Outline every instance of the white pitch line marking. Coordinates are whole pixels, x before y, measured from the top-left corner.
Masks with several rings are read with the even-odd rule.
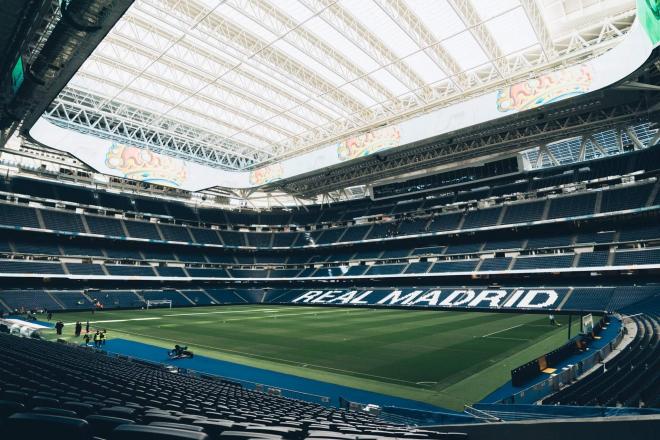
[[[520,324],[508,328],[496,331],[482,336],[482,338],[484,338],[500,333],[516,328],[524,326],[526,324]]]
[[[205,312],[187,313],[167,314],[161,315],[164,317],[190,316],[202,315],[219,314],[224,314],[247,313],[270,312],[278,311],[276,309],[266,309],[262,310],[256,309],[250,309],[252,310],[230,311],[223,311]]]
[[[89,321],[90,324],[105,323],[115,323],[133,321],[159,320],[163,318],[159,317],[149,317],[147,318],[139,318],[125,319],[105,320],[93,321]],[[74,325],[76,323],[74,322],[68,322],[64,324]]]
[[[504,340],[523,341],[530,341],[530,339],[516,338],[502,337],[496,336],[492,336],[489,338],[496,339]]]

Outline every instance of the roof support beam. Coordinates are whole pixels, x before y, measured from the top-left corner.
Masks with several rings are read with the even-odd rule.
[[[147,93],[143,89],[132,86],[127,91],[133,94],[166,106],[173,105],[172,101],[167,100],[161,95]],[[195,130],[201,133],[206,132],[203,137],[209,140],[212,144],[219,143],[219,135],[214,132],[212,133],[201,127],[195,126],[189,121],[178,121],[178,125],[186,125],[191,130]],[[135,111],[128,104],[113,102],[118,106],[112,107],[111,111],[119,117],[135,118]],[[118,88],[123,84],[121,82],[110,80],[108,77],[100,76],[85,72],[80,72],[81,77],[93,81],[103,82]],[[185,110],[197,120],[208,120],[211,124],[211,117],[206,113],[197,108],[187,107]],[[267,153],[256,150],[252,147],[245,144],[227,141],[228,144],[236,146],[243,145],[240,149],[250,150],[263,156],[268,156]],[[227,122],[216,120],[212,120],[212,124],[225,125],[227,129],[235,131],[241,128]],[[108,110],[110,106],[101,106],[102,102],[98,101],[98,107],[90,107],[85,109],[90,112],[94,111],[103,112]],[[164,126],[170,127],[174,124],[174,119],[167,119],[162,121]],[[69,87],[65,90],[75,93],[85,93],[73,87]],[[267,141],[255,136],[255,140]],[[160,125],[153,125],[153,129],[157,129]],[[144,122],[148,124],[151,124],[151,119]],[[156,117],[151,114],[151,118]]]
[[[224,77],[228,82],[237,83],[246,88],[253,88],[255,83],[260,86],[260,90],[264,88],[264,98],[272,102],[279,102],[284,99],[293,106],[288,109],[293,113],[295,109],[300,108],[301,112],[296,115],[305,115],[309,117],[313,116],[317,123],[328,122],[335,118],[335,114],[324,110],[319,103],[310,102],[310,99],[303,99],[287,89],[287,85],[262,67],[259,63],[249,61],[239,66],[236,65],[235,54],[230,53],[225,45],[216,44],[212,45],[207,41],[199,40],[192,34],[190,37],[180,41],[177,46],[186,49],[189,53],[199,57],[203,67],[216,76],[223,72],[228,72]],[[158,36],[167,39],[173,38],[171,32],[175,31],[183,32],[184,30],[177,27],[175,23],[167,22],[165,26],[160,26],[143,18],[143,13],[160,21],[161,17],[151,15],[146,11],[140,9],[141,14],[127,14],[124,19],[151,32]],[[206,48],[210,46],[212,50]]]
[[[234,137],[239,133],[244,133],[267,144],[272,140],[271,136],[287,136],[288,133],[275,126],[262,126],[261,133],[249,131],[250,124],[254,125],[262,122],[249,112],[239,109],[232,105],[230,100],[223,100],[204,94],[197,94],[194,100],[186,104],[182,104],[176,98],[188,93],[188,88],[174,80],[165,79],[165,77],[177,78],[170,66],[161,66],[168,71],[168,75],[161,75],[150,72],[141,72],[123,62],[100,55],[95,54],[89,59],[99,64],[100,68],[110,74],[122,71],[127,72],[132,75],[139,74],[153,86],[153,90],[147,90],[148,93],[157,94],[161,93],[168,94],[171,101],[168,108],[178,105],[178,110],[186,112],[197,103],[205,106],[208,114],[206,119],[227,127],[231,126],[235,131],[227,136],[228,140]],[[158,123],[164,116],[160,114],[155,116],[154,123]],[[125,86],[124,91],[128,90],[130,86]]]
[[[250,88],[237,88],[224,81],[216,81],[212,83],[210,92],[217,96],[222,97],[222,102],[230,105],[229,109],[222,109],[226,111],[240,113],[240,105],[243,101],[254,110],[250,112],[249,119],[256,123],[273,115],[282,112],[281,108],[274,106],[269,102],[252,94]],[[207,83],[214,80],[209,74],[198,70],[193,65],[169,55],[162,58],[156,67],[167,70],[175,78],[181,78],[175,84],[179,86],[187,80],[196,83]],[[131,42],[114,35],[106,38],[105,43],[115,49],[112,54],[115,61],[120,62],[127,52],[146,58],[154,56],[154,52],[143,46]],[[299,118],[287,117],[292,124],[296,124],[298,132],[311,128],[310,123]],[[291,136],[292,132],[283,130],[278,126],[265,120],[264,125],[275,131],[280,131],[285,136]],[[109,58],[108,51],[104,51],[103,56]]]
[[[509,73],[508,63],[495,39],[492,35],[479,16],[477,10],[473,5],[471,0],[448,0],[449,3],[464,23],[474,37],[485,53],[489,60],[491,60],[500,77],[504,78]]]
[[[375,35],[365,28],[353,15],[343,8],[334,0],[299,0],[338,32],[358,47],[399,81],[424,101],[430,99],[431,93],[424,80],[415,72]]]
[[[333,84],[321,77],[310,68],[295,60],[274,45],[278,40],[266,42],[255,34],[226,19],[214,14],[210,15],[197,26],[196,30],[203,30],[216,38],[221,37],[234,46],[239,46],[243,52],[245,59],[255,58],[282,71],[296,79],[302,84],[312,87],[318,95],[335,103],[340,110],[345,109],[345,115],[356,115],[359,120],[369,119],[370,111],[363,106],[360,102],[339,89]],[[195,0],[190,0],[183,2],[176,0],[162,0],[159,5],[165,9],[163,13],[174,12],[180,20],[182,15],[192,22],[205,8]],[[241,60],[238,65],[245,61]]]
[[[74,111],[86,114],[90,119],[89,123],[91,128],[97,128],[93,121],[97,121],[102,115],[112,120],[126,123],[132,126],[139,126],[145,132],[151,132],[153,137],[156,132],[161,133],[165,136],[174,136],[186,139],[209,150],[219,150],[229,154],[234,154],[238,157],[251,161],[268,159],[269,155],[248,145],[224,140],[218,135],[211,131],[193,127],[188,123],[184,123],[171,119],[165,119],[161,125],[152,124],[154,117],[152,113],[124,104],[114,102],[101,106],[102,97],[86,92],[66,87],[45,113],[52,118],[58,115],[52,110],[61,105],[63,112],[59,114],[67,118]]]
[[[341,76],[346,82],[355,86],[368,96],[378,102],[388,100],[397,100],[396,96],[378,82],[371,78],[354,63],[314,34],[298,24],[293,18],[266,0],[229,0],[228,5],[238,12],[258,23],[276,35],[283,35],[283,39],[333,72]]]
[[[532,26],[532,27],[539,42],[546,60],[551,60],[555,58],[557,54],[552,38],[537,2],[537,0],[520,0],[521,5]]]
[[[423,51],[436,65],[436,66],[446,74],[459,91],[461,91],[468,87],[467,78],[457,62],[439,43],[431,31],[407,5],[404,0],[375,0],[376,3],[402,30],[407,35],[416,43],[419,48],[429,48]]]
[[[643,144],[639,139],[636,134],[631,128],[632,127],[626,127],[625,131],[628,136],[631,140],[633,144],[634,148],[634,150],[640,150],[646,148]]]
[[[114,114],[90,112],[70,102],[58,101],[45,112],[46,119],[59,126],[100,137],[132,145],[144,147],[159,153],[193,162],[215,167],[235,170],[244,168],[254,162],[255,158],[242,157],[235,151],[223,151],[218,148],[210,148],[180,133],[167,133],[163,131],[156,132],[150,127],[135,121],[119,118]]]

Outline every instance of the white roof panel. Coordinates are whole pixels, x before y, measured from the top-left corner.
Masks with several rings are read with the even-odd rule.
[[[120,109],[131,105],[131,112],[144,112],[144,116],[130,122],[144,125],[144,130],[161,130],[171,121],[187,133],[199,132],[199,148],[235,151],[235,159],[213,165],[229,169],[248,169],[318,147],[336,139],[377,127],[385,117],[389,120],[438,107],[476,89],[489,90],[528,74],[527,67],[554,61],[538,56],[541,43],[555,45],[553,57],[566,53],[568,35],[598,35],[592,28],[605,21],[624,27],[636,4],[629,0],[352,0],[136,0],[63,91],[61,96],[94,96],[74,104],[87,111],[113,117],[106,108]],[[448,75],[458,86],[430,103],[424,93],[447,81]],[[509,69],[494,69],[494,61],[509,63]],[[541,29],[553,40],[538,42]],[[543,20],[531,22],[529,13],[539,13]],[[608,41],[586,41],[595,47]],[[526,57],[528,64],[510,61]],[[619,32],[608,38],[619,38]]]

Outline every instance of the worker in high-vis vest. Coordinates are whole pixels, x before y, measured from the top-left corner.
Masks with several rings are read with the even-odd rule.
[[[101,336],[99,330],[97,330],[93,337],[94,342],[94,346],[97,348],[100,347],[101,341]]]

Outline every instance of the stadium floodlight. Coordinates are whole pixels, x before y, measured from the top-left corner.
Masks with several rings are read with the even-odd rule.
[[[172,301],[170,300],[147,300],[146,302],[146,306],[147,310],[153,307],[164,306],[169,306],[170,310],[172,307]]]

